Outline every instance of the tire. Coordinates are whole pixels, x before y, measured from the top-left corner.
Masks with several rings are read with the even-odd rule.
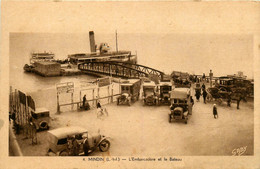
[[[67,150],[64,150],[60,152],[59,155],[60,156],[69,156],[69,154]]]
[[[48,123],[44,121],[40,123],[39,128],[42,130],[46,130],[48,127]]]
[[[101,152],[105,152],[109,150],[110,146],[110,142],[108,140],[104,139],[99,145],[99,148]]]
[[[117,98],[117,105],[119,105],[119,98]]]
[[[187,120],[185,120],[185,124],[187,124]]]

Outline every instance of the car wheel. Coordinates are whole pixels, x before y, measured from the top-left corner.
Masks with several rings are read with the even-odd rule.
[[[99,145],[99,147],[100,151],[105,152],[109,150],[110,146],[110,142],[107,140],[103,140]]]
[[[48,123],[44,121],[42,122],[41,122],[39,127],[42,131],[43,130],[47,129],[48,125]]]
[[[59,155],[60,156],[69,156],[69,154],[67,150],[64,150],[60,152]]]
[[[169,114],[169,123],[171,123],[171,116]]]
[[[185,124],[187,124],[187,120],[185,120]]]
[[[119,97],[117,100],[117,105],[119,105]]]
[[[131,106],[131,100],[128,100],[128,106]]]

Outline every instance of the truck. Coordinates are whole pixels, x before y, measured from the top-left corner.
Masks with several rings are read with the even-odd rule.
[[[157,86],[154,81],[145,80],[143,83],[142,90],[143,94],[142,95],[143,105],[158,105],[159,103],[159,99],[157,89],[158,89]]]
[[[192,115],[192,106],[193,106],[191,101],[190,90],[189,88],[175,88],[171,93],[171,102],[170,111],[168,115],[169,121],[170,124],[173,121],[182,121],[186,123],[184,124],[187,124],[189,116],[190,115]]]
[[[172,87],[172,83],[171,81],[167,81],[163,80],[165,81],[160,81],[158,87],[159,85],[159,104],[162,105],[160,104],[165,104],[170,105],[170,100],[171,92],[173,88]]]
[[[129,80],[125,80],[120,83],[120,87],[121,93],[120,91],[120,96],[117,97],[117,105],[124,104],[130,105],[136,101],[139,100],[140,95],[141,81],[140,79],[127,79]]]

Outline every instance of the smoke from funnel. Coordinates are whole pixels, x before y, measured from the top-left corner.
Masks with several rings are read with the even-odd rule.
[[[94,52],[96,52],[96,48],[95,41],[94,33],[95,32],[91,31],[89,33],[90,47],[91,53]]]

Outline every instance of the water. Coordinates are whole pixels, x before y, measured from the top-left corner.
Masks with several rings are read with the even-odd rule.
[[[246,76],[253,78],[253,37],[250,35],[240,34],[242,35],[202,34],[121,34],[118,30],[118,43],[119,50],[130,50],[134,53],[137,52],[138,58],[138,63],[144,65],[163,71],[170,74],[173,70],[180,71],[186,71],[190,73],[200,74],[204,73],[208,74],[210,69],[213,69],[214,76],[218,76],[237,73],[237,71],[243,71]],[[23,68],[24,64],[29,63],[30,52],[37,52],[50,51],[55,53],[57,59],[66,59],[67,55],[79,52],[85,53],[90,51],[88,33],[69,34],[31,33],[10,33],[10,85],[14,86],[22,91],[31,92],[45,89],[54,88],[57,83],[72,81],[77,84],[81,81],[88,80],[94,78],[86,75],[62,77],[44,77],[36,76],[32,74],[24,73]],[[96,45],[102,42],[107,42],[113,50],[115,47],[115,34],[101,34],[95,32]]]

